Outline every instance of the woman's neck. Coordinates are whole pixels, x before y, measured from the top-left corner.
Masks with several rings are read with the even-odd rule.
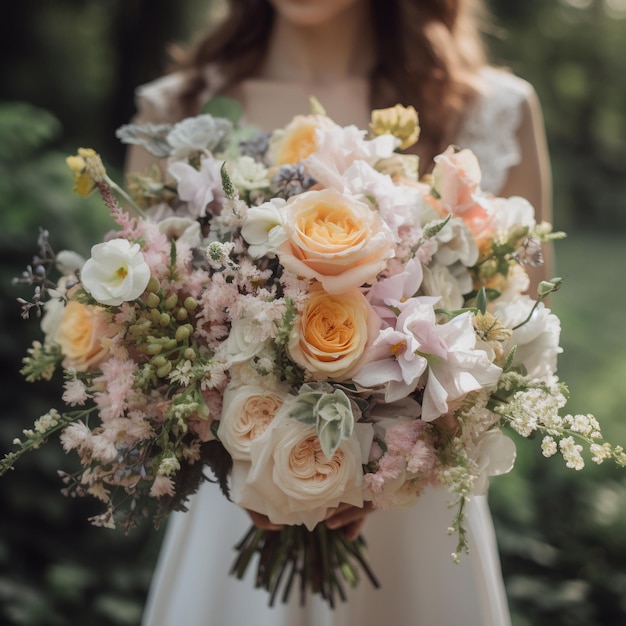
[[[315,26],[301,26],[291,23],[277,13],[270,39],[268,51],[257,77],[272,80],[309,82],[322,84],[351,78],[368,76],[374,66],[376,54],[369,2],[357,2],[331,21]]]

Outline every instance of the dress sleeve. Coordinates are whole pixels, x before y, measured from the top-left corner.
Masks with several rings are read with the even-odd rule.
[[[522,118],[522,108],[524,103],[531,98],[534,92],[532,86],[526,81],[505,71],[486,67],[481,73],[481,83],[478,97],[467,112],[457,139],[458,147],[471,149],[478,158],[482,173],[482,188],[497,195],[504,187],[509,169],[520,163],[521,155],[517,134]]]
[[[130,122],[138,124],[150,123],[155,124],[175,123],[181,119],[182,113],[178,98],[180,92],[184,85],[184,77],[182,73],[173,73],[137,87],[135,91],[135,103],[136,111]],[[143,147],[138,145],[129,145],[127,149],[124,168],[127,173],[145,171],[158,160]]]

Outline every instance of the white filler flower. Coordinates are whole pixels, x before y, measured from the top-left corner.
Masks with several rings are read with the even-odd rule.
[[[91,250],[91,257],[82,268],[81,275],[83,286],[98,302],[105,305],[116,306],[126,301],[131,301],[139,297],[145,290],[150,278],[150,270],[140,250],[139,244],[132,244],[127,240],[119,238],[93,246]]]

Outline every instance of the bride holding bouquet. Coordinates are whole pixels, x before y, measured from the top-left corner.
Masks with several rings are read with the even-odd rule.
[[[540,110],[533,88],[522,79],[488,65],[479,35],[478,20],[486,15],[477,1],[463,0],[229,0],[225,19],[195,46],[176,71],[138,89],[136,123],[174,123],[199,111],[202,104],[214,96],[229,96],[240,103],[245,121],[267,131],[285,127],[293,118],[309,111],[311,98],[315,96],[335,123],[368,128],[371,110],[402,104],[416,108],[422,135],[409,150],[418,156],[420,176],[431,173],[435,158],[452,145],[472,150],[480,165],[482,189],[500,197],[523,196],[534,207],[536,223],[550,219],[550,174]],[[381,583],[375,590],[365,581],[348,592],[348,599],[331,609],[316,596],[300,607],[297,594],[287,603],[268,607],[267,593],[227,575],[236,544],[252,520],[260,528],[273,531],[282,528],[262,512],[244,509],[228,501],[214,484],[205,482],[189,502],[189,511],[172,513],[146,607],[143,626],[267,625],[302,626],[400,624],[427,626],[506,626],[510,621],[492,523],[485,494],[470,497],[466,511],[470,551],[455,564],[450,557],[456,541],[447,534],[450,524],[449,493],[441,487],[427,487],[413,506],[381,511],[344,502],[325,514],[328,529],[342,528],[351,540],[364,533],[370,565]],[[126,170],[140,173],[155,159],[139,146],[130,148]],[[539,280],[547,278],[544,267],[530,269],[529,293],[533,298]]]

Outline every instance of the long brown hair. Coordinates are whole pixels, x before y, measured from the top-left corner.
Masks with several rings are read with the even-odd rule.
[[[456,132],[464,111],[474,95],[477,72],[487,61],[480,27],[487,24],[487,12],[481,0],[370,0],[376,29],[378,62],[371,75],[371,108],[382,108],[400,103],[415,106],[419,113],[422,133],[419,143],[420,152],[427,163],[448,145]],[[258,70],[268,46],[274,18],[274,9],[267,0],[229,0],[226,17],[187,52],[177,56],[177,68],[188,71],[187,87],[180,95],[183,112],[193,114],[197,108],[199,95],[207,86],[207,66],[213,65],[224,82],[225,89],[254,74]]]

